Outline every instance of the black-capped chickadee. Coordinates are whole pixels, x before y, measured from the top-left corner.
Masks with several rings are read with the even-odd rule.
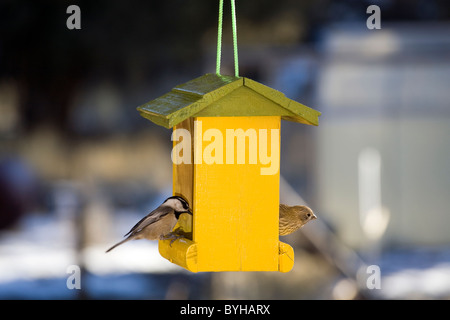
[[[303,226],[308,222],[317,218],[316,216],[310,208],[306,206],[291,206],[280,204],[279,207],[279,235],[284,236],[290,234],[296,231]]]
[[[139,221],[128,233],[123,236],[128,237],[110,248],[106,252],[110,251],[116,247],[130,240],[140,239],[157,240],[163,240],[172,239],[171,243],[181,237],[171,232],[178,220],[179,216],[183,213],[188,213],[192,215],[192,212],[187,201],[183,198],[179,196],[173,196],[166,199],[162,204]]]

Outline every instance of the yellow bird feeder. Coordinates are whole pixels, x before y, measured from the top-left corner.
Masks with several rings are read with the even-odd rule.
[[[174,88],[168,93],[139,107],[140,115],[159,125],[173,129],[172,139],[173,143],[173,194],[185,197],[193,210],[193,216],[182,214],[174,231],[185,236],[170,244],[171,240],[159,240],[159,252],[164,258],[192,272],[229,271],[290,271],[294,263],[294,253],[292,247],[279,241],[279,193],[280,127],[281,119],[311,125],[317,125],[320,112],[289,99],[282,93],[245,77],[237,77],[214,74],[207,74]]]

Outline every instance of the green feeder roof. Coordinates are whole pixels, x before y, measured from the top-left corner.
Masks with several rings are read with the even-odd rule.
[[[159,125],[170,128],[190,117],[235,116],[280,116],[285,120],[311,125],[318,125],[318,118],[321,113],[300,103],[287,98],[283,93],[244,77],[237,77],[212,74],[207,74],[175,87],[168,93],[137,108],[142,116]]]

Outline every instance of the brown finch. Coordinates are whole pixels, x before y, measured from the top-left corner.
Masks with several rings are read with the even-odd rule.
[[[308,222],[317,218],[309,207],[305,206],[291,206],[280,204],[279,207],[279,234],[282,236],[288,235],[296,231],[303,226]]]

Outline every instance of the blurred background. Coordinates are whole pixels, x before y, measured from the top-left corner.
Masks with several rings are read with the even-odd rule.
[[[237,1],[237,13],[240,74],[281,91],[287,96],[322,112],[319,127],[282,122],[280,201],[291,204],[308,203],[319,218],[283,240],[295,248],[295,266],[288,274],[260,272],[192,274],[160,257],[156,242],[136,241],[105,255],[104,250],[117,241],[142,217],[171,194],[172,171],[170,131],[141,118],[135,108],[169,91],[172,87],[215,70],[218,1],[203,0],[137,1],[47,1],[0,0],[0,299],[449,299],[450,291],[450,4],[443,0],[279,0]],[[225,0],[222,74],[233,74],[229,2]],[[81,8],[81,30],[68,30],[66,8],[73,3]],[[374,4],[381,8],[381,30],[368,30],[366,7]],[[69,290],[66,285],[71,264],[81,267],[81,290]],[[371,289],[371,264],[379,267],[381,289]]]

